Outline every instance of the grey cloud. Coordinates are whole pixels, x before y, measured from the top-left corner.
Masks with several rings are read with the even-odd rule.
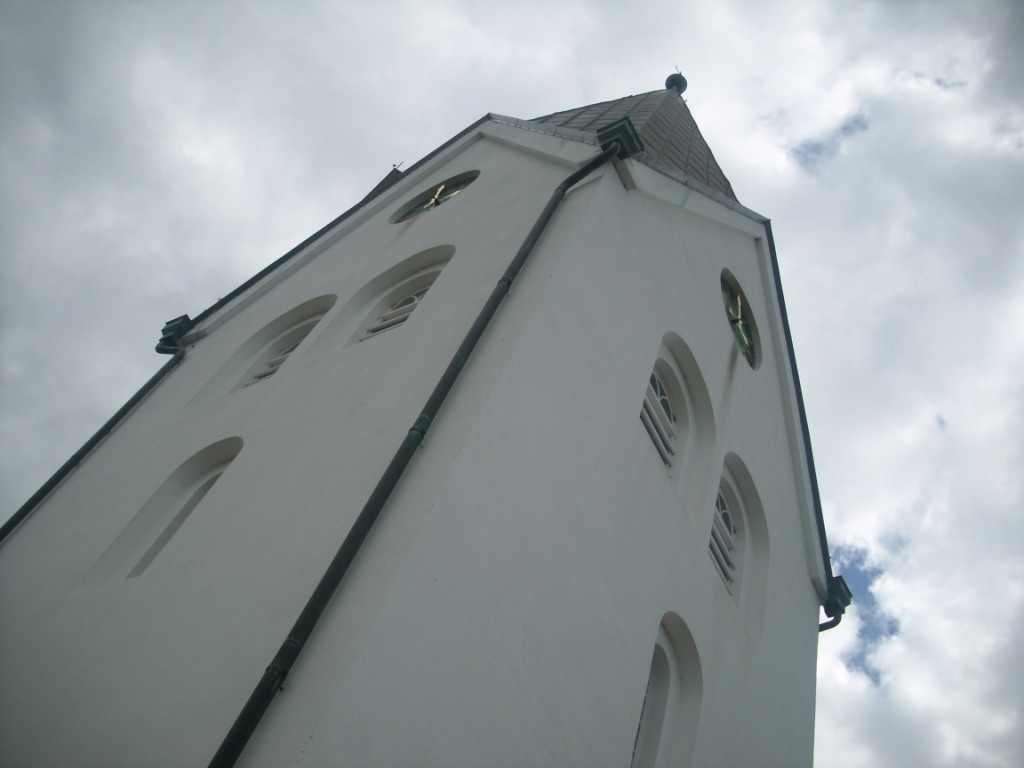
[[[808,139],[802,141],[790,150],[791,157],[802,167],[808,171],[814,172],[824,163],[833,158],[840,150],[844,142],[852,136],[868,130],[869,122],[865,115],[858,113],[847,118],[835,129],[823,138],[812,140]]]

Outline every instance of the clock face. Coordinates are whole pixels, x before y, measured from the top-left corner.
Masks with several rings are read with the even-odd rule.
[[[480,173],[475,171],[456,176],[434,185],[415,198],[413,202],[404,208],[400,212],[394,219],[394,223],[404,222],[430,211],[456,196],[470,185]]]
[[[756,338],[757,334],[753,316],[748,306],[744,295],[735,282],[723,274],[721,281],[721,291],[726,312],[736,344],[750,366],[755,368],[758,354]]]

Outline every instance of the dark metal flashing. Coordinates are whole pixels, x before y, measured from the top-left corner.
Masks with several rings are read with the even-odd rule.
[[[765,220],[764,224],[767,237],[768,247],[775,288],[796,399],[801,432],[806,456],[807,468],[811,490],[813,506],[817,524],[819,545],[822,552],[827,579],[831,581],[833,577],[829,555],[817,478],[804,402],[784,296],[772,228],[770,220]]]
[[[803,395],[797,366],[794,346],[790,329],[771,222],[766,218],[764,223],[773,278],[797,405],[798,414],[806,459],[806,466],[810,485],[819,545],[826,575],[826,596],[823,602],[825,613],[832,620],[819,625],[819,631],[824,631],[838,625],[845,610],[852,600],[852,594],[842,577],[833,574],[817,477]]]
[[[175,354],[181,347],[181,341],[193,327],[194,323],[187,314],[166,322],[161,334],[160,340],[156,346],[157,354]]]

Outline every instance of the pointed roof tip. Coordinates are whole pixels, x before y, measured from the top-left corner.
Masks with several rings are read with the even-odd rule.
[[[664,89],[562,111],[536,118],[530,121],[592,133],[611,123],[624,117],[629,117],[643,142],[645,154],[671,168],[687,175],[734,201],[739,202],[731,186],[701,133],[681,95],[686,88],[686,79],[678,72],[667,77]]]
[[[364,201],[375,196],[384,189],[388,187],[404,174],[398,167],[401,163],[393,165],[393,166],[386,176],[371,189],[369,193],[365,196]]]

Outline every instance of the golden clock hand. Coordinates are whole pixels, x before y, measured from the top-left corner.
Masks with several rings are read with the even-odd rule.
[[[438,203],[438,198],[445,187],[445,184],[442,183],[437,189],[432,198],[428,202],[426,206],[428,208],[436,206]]]
[[[746,329],[742,323],[738,323],[736,328],[738,328],[744,344],[744,348],[749,348],[752,343],[749,337],[746,332]]]

